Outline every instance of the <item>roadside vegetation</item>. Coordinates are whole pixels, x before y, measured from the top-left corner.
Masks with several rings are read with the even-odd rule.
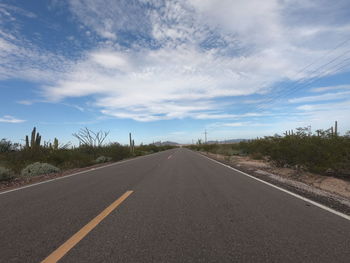
[[[350,131],[343,136],[338,135],[329,130],[317,130],[315,134],[308,132],[308,128],[297,128],[295,133],[287,134],[284,136],[277,135],[251,140],[242,141],[238,143],[228,144],[203,144],[199,141],[196,145],[192,145],[188,146],[189,149],[228,156],[238,155],[245,156],[249,156],[254,159],[263,159],[273,163],[276,167],[287,167],[304,170],[324,175],[339,176],[350,179]]]
[[[86,128],[73,135],[80,142],[79,146],[73,146],[69,143],[65,144],[60,143],[56,137],[52,142],[42,142],[41,136],[34,128],[30,136],[24,136],[24,145],[5,139],[0,139],[0,181],[10,181],[19,178],[26,178],[46,174],[56,173],[75,168],[81,168],[101,163],[118,161],[127,158],[144,155],[174,148],[174,146],[157,146],[152,144],[148,145],[133,145],[132,149],[127,145],[122,145],[116,142],[104,143],[108,133],[104,132],[94,132]]]

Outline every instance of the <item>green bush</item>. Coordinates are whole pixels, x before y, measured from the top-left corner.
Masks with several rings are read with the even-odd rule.
[[[35,149],[18,147],[16,144],[6,140],[0,140],[0,166],[6,167],[15,174],[29,176],[48,173],[55,172],[62,170],[85,167],[96,164],[96,162],[117,161],[134,156],[138,156],[169,149],[175,147],[169,146],[157,146],[153,144],[149,145],[145,145],[135,146],[135,152],[133,155],[130,151],[130,147],[121,145],[118,143],[112,143],[101,146],[89,146],[83,145],[79,147],[69,148],[62,148],[54,149],[46,144],[43,146],[36,147]],[[43,170],[37,165],[33,167],[34,163],[43,163],[50,164],[57,169],[54,169]],[[101,156],[105,156],[106,159],[102,159],[96,160]]]
[[[2,167],[0,167],[0,181],[6,181],[10,180],[14,178],[14,173],[9,169]]]
[[[111,161],[113,159],[111,157],[101,156],[100,156],[94,161],[97,163],[103,163]]]
[[[301,133],[294,135],[290,135],[282,137],[277,135],[268,137],[231,144],[192,145],[187,147],[193,150],[203,151],[230,156],[236,154],[243,155],[247,154],[256,159],[262,159],[266,157],[273,163],[278,166],[303,167],[312,172],[328,175],[327,171],[332,170],[337,175],[350,177],[350,136],[336,136],[328,135],[320,136]]]
[[[27,167],[22,170],[21,175],[24,176],[36,176],[46,174],[56,173],[60,172],[60,169],[50,164],[46,163],[43,163],[37,162],[27,166]]]

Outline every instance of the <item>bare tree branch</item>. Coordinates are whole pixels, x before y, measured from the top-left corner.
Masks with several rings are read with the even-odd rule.
[[[98,147],[102,146],[106,138],[109,134],[109,132],[100,131],[96,132],[93,131],[88,129],[86,126],[84,129],[81,129],[76,133],[71,134],[76,138],[78,139],[80,145],[92,146],[93,147]]]

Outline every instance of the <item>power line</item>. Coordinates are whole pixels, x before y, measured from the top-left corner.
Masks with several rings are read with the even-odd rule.
[[[307,69],[322,59],[333,53],[336,50],[343,46],[348,42],[350,41],[350,38],[348,38],[343,41],[327,52],[320,58],[315,60],[304,67],[298,71],[295,75],[296,76],[302,73]],[[321,73],[309,79],[306,77],[301,78],[292,84],[283,89],[292,88],[292,90],[289,90],[288,94],[291,94],[297,90],[301,87],[303,87],[298,84],[306,84],[303,81],[308,79],[308,84],[317,78],[321,77],[325,73]],[[276,99],[281,98],[283,97],[284,89],[283,91],[276,95],[268,97],[268,95],[265,100],[265,101],[257,105],[252,106],[248,108],[244,112],[246,113],[250,111],[248,110],[256,110],[256,108],[260,109],[260,107],[267,103],[271,102]],[[347,50],[340,55],[325,63],[320,66],[312,71],[311,73],[315,73],[327,66],[338,60],[338,59],[342,57],[346,54],[350,52],[350,50]],[[337,66],[343,62],[347,60],[347,58],[340,63],[335,66]],[[334,73],[339,70],[338,68]]]
[[[327,71],[331,71],[325,74],[325,72],[323,72],[313,77],[306,82],[302,83],[299,85],[292,86],[290,90],[286,91],[283,95],[283,93],[278,94],[278,95],[267,100],[263,103],[258,104],[256,108],[258,110],[259,110],[267,103],[271,103],[274,101],[278,101],[284,98],[293,94],[299,90],[304,89],[320,81],[320,77],[325,77],[337,72],[338,72],[343,69],[350,65],[350,63],[345,63],[344,65],[344,62],[350,61],[350,58],[348,58],[343,60]]]
[[[327,73],[324,71],[310,78],[305,77],[296,81],[289,87],[287,86],[286,88],[290,88],[287,92],[288,96],[289,95],[293,93],[305,85],[313,82],[313,80],[317,79],[323,76],[328,76],[323,74]],[[345,55],[345,54],[350,53],[350,50],[348,50],[339,56],[324,64],[312,71],[312,74],[317,72],[323,68],[331,64],[339,59]],[[283,97],[283,92],[281,92],[281,93],[269,98],[265,103],[271,102],[272,100],[277,99]],[[338,66],[344,62],[346,62],[350,58],[346,58],[339,63],[335,65],[334,65],[329,69],[325,71],[328,71],[333,69],[333,68]],[[331,74],[336,72],[340,69],[336,69],[329,73]],[[307,82],[302,82],[307,79]]]

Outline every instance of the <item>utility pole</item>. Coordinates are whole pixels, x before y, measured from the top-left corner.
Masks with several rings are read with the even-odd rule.
[[[205,144],[207,144],[207,133],[206,129],[204,133],[205,135]]]

